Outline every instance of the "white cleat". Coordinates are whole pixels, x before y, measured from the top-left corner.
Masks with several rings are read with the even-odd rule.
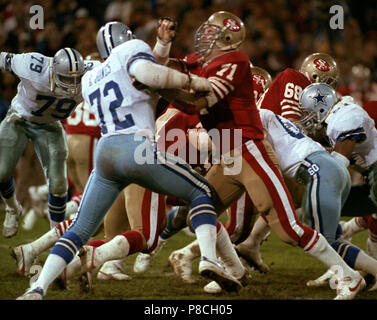
[[[314,280],[310,280],[305,284],[309,287],[318,287],[327,286],[329,283],[331,279],[335,274],[335,272],[330,268],[322,275],[316,279]]]
[[[266,273],[270,271],[270,269],[268,265],[264,263],[260,252],[259,247],[252,248],[245,245],[241,243],[236,246],[235,249],[238,255],[244,259],[249,263],[249,265],[253,267],[262,273]]]
[[[3,236],[7,238],[13,237],[13,236],[17,234],[18,230],[18,221],[22,214],[22,209],[21,205],[17,203],[16,208],[6,208],[6,216],[3,225]]]
[[[35,262],[36,258],[37,258],[33,250],[31,245],[26,244],[26,245],[17,246],[17,247],[10,248],[10,252],[11,256],[15,259],[17,267],[17,270],[20,275],[28,276],[30,271],[30,269]]]
[[[337,296],[333,299],[336,300],[350,300],[354,299],[358,292],[365,288],[366,287],[366,283],[363,277],[357,272],[357,274],[354,278],[349,276],[341,278],[338,282],[337,289]]]
[[[136,273],[143,273],[148,270],[150,266],[153,259],[153,258],[152,254],[146,253],[142,253],[140,252],[137,256],[134,263],[133,270]]]
[[[215,281],[219,284],[221,288],[228,292],[233,292],[237,291],[242,288],[242,284],[223,267],[221,265],[218,261],[216,261],[209,259],[202,255],[199,265],[199,272],[202,276]]]
[[[222,289],[218,283],[214,281],[213,281],[209,283],[203,288],[204,292],[211,294],[216,294],[221,292],[222,290]]]
[[[183,281],[187,283],[193,283],[197,281],[192,277],[192,260],[187,258],[187,257],[184,253],[179,250],[176,250],[171,253],[168,259],[169,262],[173,268],[174,271],[177,277],[181,279]]]
[[[123,272],[121,265],[121,261],[119,260],[113,260],[105,262],[97,274],[97,279],[102,280],[110,280],[127,281],[132,279],[130,276],[124,273]]]
[[[32,289],[28,289],[24,294],[16,299],[17,300],[43,300],[43,294],[44,296],[43,289],[39,287]]]

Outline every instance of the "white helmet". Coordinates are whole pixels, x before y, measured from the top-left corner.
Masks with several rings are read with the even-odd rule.
[[[58,51],[54,56],[52,61],[51,72],[51,86],[52,92],[56,86],[62,89],[67,92],[71,95],[78,94],[81,89],[81,79],[85,71],[84,60],[81,54],[76,50],[72,48],[63,48]]]
[[[299,100],[300,106],[303,112],[303,115],[300,121],[303,128],[309,132],[316,126],[319,127],[325,121],[333,107],[337,103],[338,99],[336,92],[332,87],[324,83],[313,83],[305,88],[302,92]]]
[[[119,45],[125,42],[135,38],[131,30],[124,24],[120,22],[109,22],[102,26],[97,33],[96,40],[98,50],[103,60],[107,59],[113,49]]]

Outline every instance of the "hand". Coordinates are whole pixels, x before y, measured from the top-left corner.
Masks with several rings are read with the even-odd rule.
[[[157,35],[158,39],[164,43],[166,44],[174,40],[176,36],[178,24],[178,22],[174,19],[167,17],[163,17],[158,20]]]
[[[191,80],[189,86],[192,89],[197,92],[199,92],[202,94],[205,92],[210,92],[212,88],[211,84],[206,78],[195,76],[197,75],[189,75],[191,76]]]

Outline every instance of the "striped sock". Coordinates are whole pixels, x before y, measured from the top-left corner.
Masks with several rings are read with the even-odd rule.
[[[8,199],[12,197],[14,195],[15,191],[14,184],[14,180],[12,176],[8,181],[4,182],[0,182],[0,193],[3,198]]]
[[[209,259],[216,260],[216,237],[217,229],[216,225],[217,219],[213,204],[210,198],[206,196],[200,196],[193,201],[190,206],[189,215],[191,224],[194,230],[199,243],[201,254]]]
[[[53,227],[56,226],[57,223],[62,222],[65,218],[66,203],[67,199],[67,193],[63,196],[59,196],[49,193],[48,196],[48,210],[51,222]]]

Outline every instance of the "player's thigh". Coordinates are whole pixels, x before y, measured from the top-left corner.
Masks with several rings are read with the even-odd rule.
[[[107,212],[104,221],[104,236],[106,241],[109,241],[117,235],[125,231],[131,229],[129,224],[125,204],[124,189],[119,195],[115,201]]]
[[[238,181],[236,177],[229,175],[224,175],[224,167],[220,164],[214,164],[211,168],[207,173],[205,177],[210,184],[216,192],[218,198],[215,204],[216,210],[218,215],[220,215],[230,206],[241,197],[242,193],[244,192],[244,188],[240,182]]]
[[[15,170],[17,162],[23,153],[28,143],[28,138],[24,129],[25,124],[20,122],[12,121],[8,121],[9,113],[8,116],[1,122],[0,127],[0,181],[5,181],[9,179],[13,174]]]

